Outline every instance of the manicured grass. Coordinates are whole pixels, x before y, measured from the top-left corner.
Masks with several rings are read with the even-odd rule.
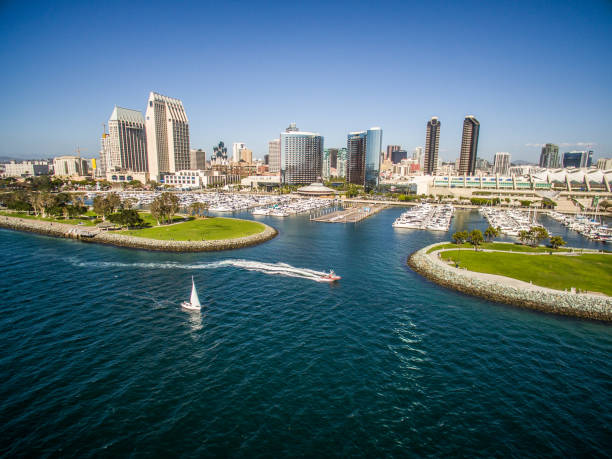
[[[14,212],[0,211],[0,215],[28,219],[69,224],[77,225],[81,223],[87,226],[91,226],[95,225],[95,220],[85,217],[81,217],[71,218],[66,219],[57,217],[49,217],[43,218],[39,216],[35,216],[34,214],[29,214],[26,212]]]
[[[262,232],[265,228],[262,224],[252,221],[217,217],[212,218],[200,219],[191,219],[185,222],[139,229],[121,231],[119,234],[162,240],[190,241],[214,240],[238,238],[255,234]],[[146,215],[142,216],[146,220]]]
[[[500,250],[512,252],[548,252],[552,250],[554,252],[568,252],[569,249],[562,248],[553,250],[547,247],[532,247],[527,245],[523,245],[510,243],[493,242],[491,243],[483,243],[480,248],[492,250]],[[449,243],[445,244],[441,244],[428,249],[427,254],[438,250],[445,249],[468,248],[474,249],[472,245],[468,243],[458,245],[453,243]]]
[[[560,290],[569,289],[573,287],[593,292],[599,292],[612,296],[612,255],[592,254],[571,256],[551,255],[527,255],[515,253],[483,252],[454,250],[441,253],[441,257],[459,264],[459,267],[473,271],[500,275],[514,278],[541,286]]]

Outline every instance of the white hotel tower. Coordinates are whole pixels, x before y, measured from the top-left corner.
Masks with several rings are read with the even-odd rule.
[[[127,170],[137,172],[148,172],[147,151],[147,145],[145,131],[145,122],[142,112],[115,106],[108,123],[109,127],[109,137],[103,136],[104,139],[108,138],[109,144],[103,140],[103,148],[107,149],[104,163],[105,169],[109,171],[122,170]]]
[[[148,101],[145,119],[148,150],[149,173],[152,179],[157,179],[164,174],[190,169],[190,155],[189,126],[187,117],[181,100],[172,98],[151,92]]]

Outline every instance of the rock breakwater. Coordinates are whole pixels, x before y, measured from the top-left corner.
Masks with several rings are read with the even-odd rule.
[[[30,219],[4,216],[0,216],[0,227],[22,231],[32,232],[49,236],[78,239],[87,242],[99,243],[138,249],[174,252],[195,252],[228,250],[246,247],[262,243],[275,237],[279,233],[274,228],[259,222],[265,227],[262,232],[249,236],[231,239],[216,240],[186,241],[160,240],[124,235],[100,230],[96,228]]]
[[[565,292],[537,286],[524,282],[502,276],[480,273],[450,266],[438,258],[438,252],[427,254],[428,250],[438,244],[433,244],[417,251],[408,257],[408,265],[417,272],[437,284],[472,295],[481,297],[489,300],[537,310],[545,312],[610,322],[612,318],[612,297],[601,295]]]

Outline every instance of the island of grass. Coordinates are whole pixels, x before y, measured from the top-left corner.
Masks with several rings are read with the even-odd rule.
[[[141,217],[147,226],[142,228],[119,231],[118,234],[167,241],[187,241],[220,240],[242,238],[260,233],[267,229],[265,225],[255,221],[219,217],[199,218],[189,217],[185,218],[175,217],[173,223],[164,225],[157,225],[151,215],[143,213]]]
[[[523,253],[476,251],[472,250],[447,250],[440,253],[440,257],[444,260],[450,261],[455,267],[462,268],[472,271],[509,277],[543,287],[559,290],[579,289],[581,291],[598,292],[612,297],[612,254],[580,254],[548,255],[547,251],[536,252],[527,250]],[[538,254],[531,256],[529,252]]]
[[[556,314],[607,321],[612,321],[612,254],[587,249],[567,248],[553,249],[549,247],[507,243],[481,243],[476,251],[473,245],[455,244],[444,242],[425,247],[411,254],[408,260],[409,266],[417,272],[437,284],[468,294],[494,301]]]

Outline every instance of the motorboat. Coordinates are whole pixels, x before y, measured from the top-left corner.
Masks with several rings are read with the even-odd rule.
[[[195,285],[194,280],[192,275],[192,290],[191,294],[190,301],[181,302],[181,306],[185,309],[195,311],[201,311],[201,306],[198,295]]]
[[[335,282],[341,279],[341,276],[338,276],[333,270],[329,270],[331,271],[327,274],[323,276],[318,279],[319,282],[326,282],[330,283]]]

